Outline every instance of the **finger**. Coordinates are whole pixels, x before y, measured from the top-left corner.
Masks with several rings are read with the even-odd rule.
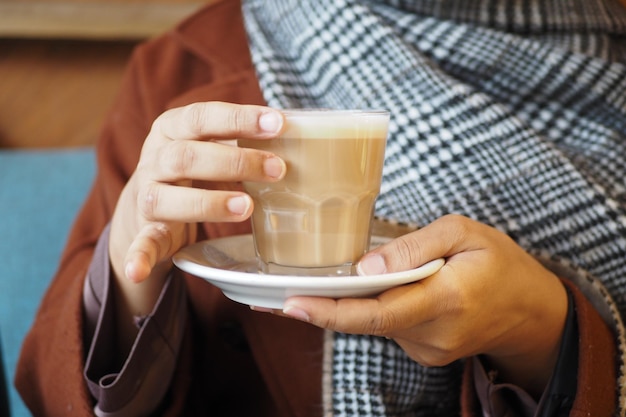
[[[281,179],[286,171],[286,165],[284,161],[272,153],[211,142],[189,141],[172,141],[161,147],[156,148],[154,158],[148,158],[149,166],[140,165],[139,169],[148,169],[153,179],[165,182],[174,182],[193,178],[214,181],[275,181]]]
[[[278,111],[267,107],[248,105],[238,105],[221,102],[200,102],[169,110],[156,119],[152,130],[172,140],[193,140],[204,137],[217,138],[262,138],[273,137],[281,131],[283,124],[283,115]]]
[[[169,251],[173,246],[171,235],[165,225],[158,223],[150,223],[142,228],[129,247],[125,260],[125,273],[127,278],[131,281],[137,283],[143,282],[150,274],[158,262],[166,258]]]
[[[428,306],[421,306],[416,298],[409,303],[402,302],[397,305],[384,308],[384,301],[380,300],[356,299],[345,299],[335,300],[326,298],[304,297],[295,297],[287,300],[282,313],[270,310],[275,314],[282,315],[312,324],[324,329],[351,334],[362,334],[393,338],[415,360],[424,365],[435,366],[445,365],[451,361],[448,350],[438,348],[433,337],[441,328],[441,323],[435,322],[434,317],[428,318],[422,317],[424,312],[429,312]],[[411,328],[410,339],[406,338],[406,331]],[[268,311],[262,309],[252,308],[256,311]]]
[[[360,275],[371,275],[402,271],[418,267],[429,261],[440,258],[446,258],[462,252],[484,249],[486,241],[485,237],[494,232],[489,228],[460,215],[447,215],[416,231],[395,239],[373,250],[362,257],[357,266],[357,270]]]
[[[245,220],[253,213],[253,202],[249,195],[241,192],[235,192],[221,191],[171,185],[155,182],[139,191],[137,206],[146,220],[163,222],[172,221],[188,223],[207,222],[233,222]]]
[[[287,299],[283,308],[282,313],[286,316],[310,323],[319,327],[335,331],[347,333],[364,334],[368,332],[373,332],[369,334],[377,334],[375,329],[376,325],[371,322],[371,319],[379,309],[378,301],[375,299],[353,299],[349,298],[339,299],[335,299],[316,297],[292,297]]]
[[[431,288],[422,282],[391,289],[374,298],[350,298],[334,299],[314,297],[292,297],[286,300],[282,313],[286,316],[310,323],[319,327],[345,333],[362,334],[391,337],[405,329],[433,320],[444,306]]]

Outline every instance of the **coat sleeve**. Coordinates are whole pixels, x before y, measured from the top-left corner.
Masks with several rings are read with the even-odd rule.
[[[111,342],[115,340],[115,298],[111,286],[112,280],[108,255],[108,247],[109,227],[103,233],[97,245],[84,288],[84,345],[88,350],[85,366],[85,378],[96,403],[94,409],[96,415],[108,417],[150,415],[162,404],[170,385],[179,354],[187,317],[187,295],[184,280],[170,273],[152,312],[146,317],[136,318],[138,334],[128,355],[121,364],[116,362],[115,355],[111,355]]]

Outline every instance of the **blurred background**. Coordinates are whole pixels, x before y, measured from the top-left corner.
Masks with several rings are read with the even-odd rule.
[[[202,0],[0,0],[0,148],[28,148],[77,146],[93,144],[103,118],[117,90],[124,67],[133,47],[142,40],[156,35],[169,28],[201,6]]]

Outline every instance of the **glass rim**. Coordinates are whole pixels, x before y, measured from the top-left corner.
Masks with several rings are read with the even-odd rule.
[[[390,111],[381,109],[342,109],[320,108],[293,108],[291,109],[277,109],[286,116],[313,116],[311,115],[320,116],[328,116],[346,114],[374,116],[378,115],[381,116],[386,116],[390,115]]]

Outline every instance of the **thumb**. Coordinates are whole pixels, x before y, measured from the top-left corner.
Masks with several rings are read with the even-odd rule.
[[[124,270],[126,278],[133,282],[138,283],[142,282],[149,276],[156,264],[165,258],[169,252],[172,246],[171,233],[165,224],[159,223],[149,223],[142,228],[129,247],[126,256],[124,266]]]
[[[489,229],[489,228],[461,215],[447,215],[438,219],[426,226],[415,231],[397,238],[369,252],[362,257],[357,266],[358,275],[371,275],[389,273],[412,269],[438,258],[447,258],[461,252],[480,248],[482,239],[477,240],[473,238],[487,232],[475,233],[480,228]]]

